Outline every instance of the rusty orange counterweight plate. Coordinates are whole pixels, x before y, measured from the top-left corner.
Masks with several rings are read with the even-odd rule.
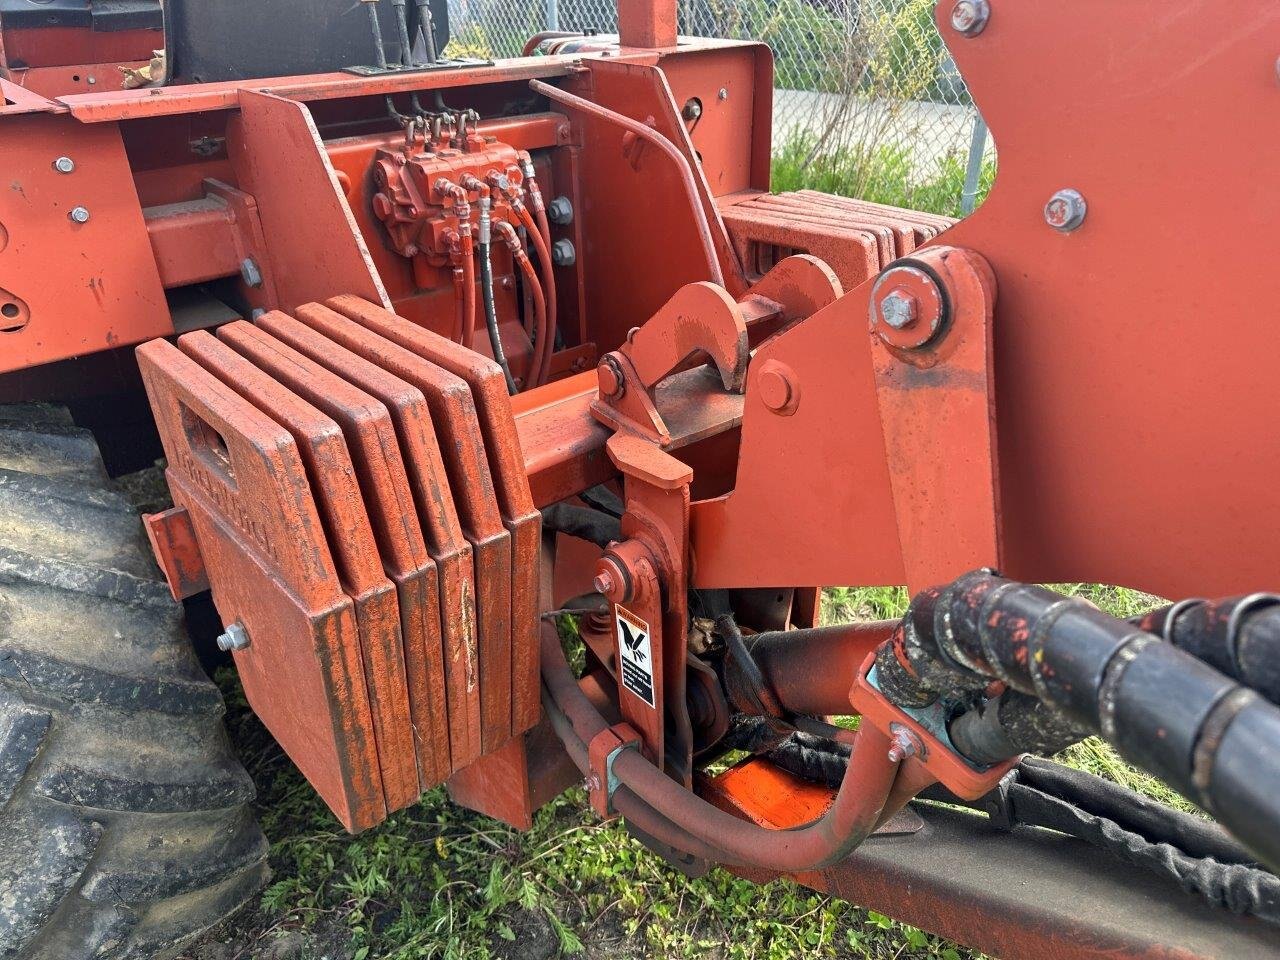
[[[497,363],[446,338],[418,326],[370,302],[348,295],[329,300],[328,306],[464,380],[471,388],[486,444],[498,502],[512,545],[511,593],[512,641],[512,733],[522,733],[534,727],[541,715],[538,654],[539,618],[539,563],[542,515],[535,508],[503,373]]]
[[[299,310],[299,319],[325,336],[417,387],[426,398],[441,445],[451,453],[443,460],[464,532],[472,547],[475,570],[478,652],[473,681],[480,686],[482,752],[491,752],[511,736],[511,542],[500,512],[474,399],[466,382],[440,367],[347,318],[328,310]]]
[[[337,422],[346,439],[377,548],[387,575],[399,591],[410,709],[417,735],[423,784],[436,784],[450,767],[446,701],[443,690],[443,654],[439,631],[438,580],[434,564],[426,550],[395,433],[386,408],[377,400],[249,324],[240,322],[219,330],[222,341]],[[413,736],[405,717],[405,737]]]
[[[338,424],[203,330],[179,338],[178,345],[183,352],[290,432],[298,446],[341,583],[354,603],[385,796],[389,812],[414,803],[420,794],[416,750],[412,735],[396,587],[385,576],[348,449]]]
[[[342,589],[296,442],[289,433],[166,341],[152,341],[137,349],[140,370],[168,460],[166,478],[176,506],[187,509],[211,583],[214,602],[224,623],[241,623],[251,643],[233,655],[246,693],[260,718],[348,830],[357,831],[378,823],[387,816],[354,605]]]
[[[477,658],[476,587],[472,549],[463,532],[428,405],[422,390],[341,346],[301,322],[280,312],[260,316],[256,324],[282,341],[383,402],[393,418],[418,510],[419,520],[438,573],[449,733],[453,771],[468,765],[481,756],[480,692],[475,667]],[[317,305],[303,305],[296,313],[324,312],[328,309]]]

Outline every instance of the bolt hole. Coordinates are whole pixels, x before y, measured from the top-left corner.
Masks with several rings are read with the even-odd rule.
[[[80,82],[81,78],[81,76],[77,74],[72,77],[73,82]]]
[[[12,302],[8,302],[0,306],[0,315],[7,319],[16,319],[20,314],[20,310],[17,304]]]

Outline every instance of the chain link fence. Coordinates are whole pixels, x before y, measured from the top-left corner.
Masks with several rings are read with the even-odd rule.
[[[934,0],[679,0],[681,34],[765,41],[775,51],[774,147],[811,157],[849,153],[907,169],[909,178],[922,180],[938,176],[943,164],[978,165],[987,147],[984,128],[973,152],[977,111],[933,21]],[[454,51],[493,57],[517,56],[528,37],[544,28],[615,33],[617,26],[614,0],[449,0]]]

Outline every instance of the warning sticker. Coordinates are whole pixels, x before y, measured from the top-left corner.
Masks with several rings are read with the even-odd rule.
[[[652,707],[656,708],[651,643],[649,625],[620,606],[615,605],[615,619],[621,678],[624,687]]]

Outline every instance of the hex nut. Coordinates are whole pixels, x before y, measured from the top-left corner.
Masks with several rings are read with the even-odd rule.
[[[981,34],[986,27],[990,14],[990,6],[988,0],[957,0],[952,9],[950,16],[951,27],[963,36],[971,38]]]
[[[255,260],[251,258],[247,258],[241,262],[241,277],[246,285],[253,288],[258,288],[262,286],[263,282],[263,276]]]
[[[686,101],[682,108],[681,114],[683,119],[687,121],[695,121],[701,117],[703,110],[701,101],[697,97],[693,97]]]
[[[891,293],[881,302],[880,309],[882,320],[891,328],[897,330],[903,330],[915,323],[919,313],[919,305],[917,299],[908,293],[899,290]]]
[[[64,156],[59,156],[53,163],[53,168],[58,172],[64,174],[71,174],[75,169],[75,163],[70,157]]]
[[[547,217],[553,223],[559,225],[565,225],[572,222],[574,213],[572,204],[568,197],[562,195],[554,198],[547,206]]]
[[[219,649],[225,652],[240,651],[250,646],[250,637],[244,625],[238,621],[228,626],[224,633],[217,638],[217,644]]]
[[[1088,208],[1084,197],[1077,190],[1065,188],[1056,192],[1045,205],[1044,217],[1047,224],[1059,232],[1068,233],[1078,229],[1085,220]]]
[[[75,223],[79,224],[83,224],[88,222],[90,218],[90,213],[88,209],[83,206],[76,206],[68,214],[70,220]]]
[[[566,238],[557,241],[552,245],[551,258],[554,265],[558,267],[566,267],[573,266],[576,262],[576,250],[572,242]]]
[[[625,391],[625,380],[618,361],[612,354],[606,354],[597,367],[598,382],[601,395],[609,399],[616,399],[622,396]]]

